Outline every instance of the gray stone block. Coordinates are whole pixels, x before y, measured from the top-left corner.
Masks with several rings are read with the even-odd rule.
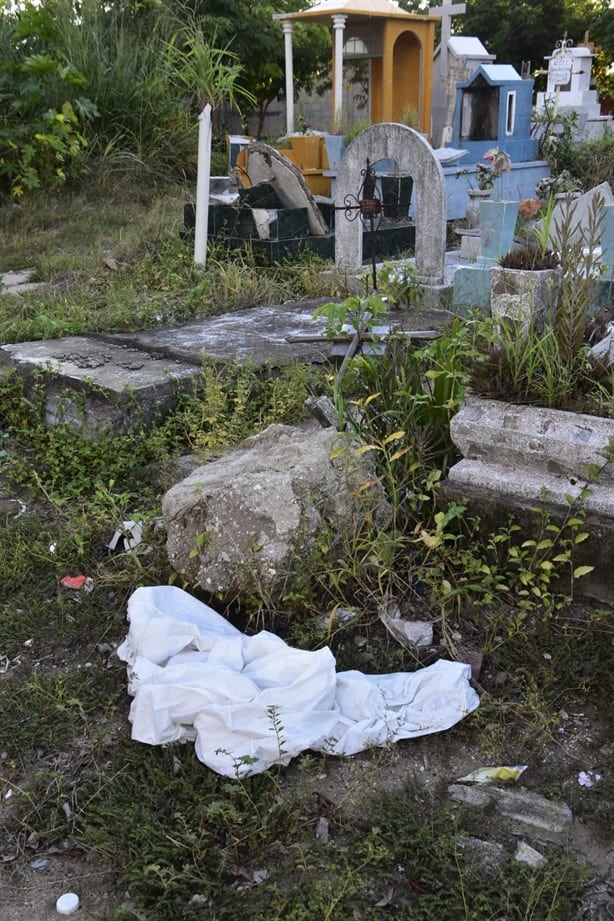
[[[549,842],[563,842],[567,839],[573,816],[570,808],[564,803],[556,802],[526,789],[510,789],[493,785],[482,785],[478,787],[455,784],[447,788],[453,800],[478,808],[493,807],[498,815],[506,820],[514,833],[523,834],[534,840]]]

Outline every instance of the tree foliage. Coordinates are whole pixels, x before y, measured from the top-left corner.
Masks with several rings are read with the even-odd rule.
[[[273,18],[275,14],[295,11],[305,6],[298,0],[266,0],[256,3],[251,0],[191,0],[190,7],[197,17],[205,34],[216,44],[225,46],[236,55],[244,69],[243,79],[256,101],[255,110],[258,115],[258,134],[262,133],[265,116],[269,105],[285,93],[285,71],[283,30],[279,21]],[[296,23],[293,37],[294,55],[293,65],[295,94],[302,89],[311,91],[328,77],[331,57],[331,39],[329,29],[324,26]]]
[[[496,54],[498,63],[510,63],[520,70],[523,61],[530,61],[533,70],[545,67],[545,57],[551,54],[557,42],[567,35],[576,45],[584,40],[585,33],[589,31],[591,40],[602,46],[596,62],[595,75],[604,79],[608,64],[614,59],[614,14],[610,8],[609,0],[466,0],[466,14],[455,20],[455,28],[458,33],[478,36],[490,53]]]
[[[24,0],[18,5],[0,0],[0,194],[19,196],[41,186],[51,188],[81,177],[89,162],[104,158],[109,165],[140,164],[143,168],[193,174],[196,163],[196,115],[207,101],[218,111],[224,106],[256,105],[254,97],[247,91],[245,67],[232,48],[216,45],[206,16],[201,19],[183,3],[147,0]],[[255,18],[250,27],[258,35]]]

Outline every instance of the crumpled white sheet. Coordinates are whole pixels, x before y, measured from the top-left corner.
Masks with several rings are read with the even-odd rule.
[[[479,699],[469,682],[471,669],[469,665],[441,660],[414,673],[398,673],[376,676],[354,671],[335,673],[335,660],[329,648],[306,652],[288,646],[281,638],[265,630],[251,637],[243,634],[220,615],[184,591],[171,585],[138,588],[128,601],[129,634],[116,652],[128,664],[129,692],[133,697],[129,715],[133,739],[153,745],[193,739],[198,759],[215,771],[231,778],[262,772],[274,764],[287,765],[292,758],[307,749],[348,756],[370,747],[445,730],[478,707]]]

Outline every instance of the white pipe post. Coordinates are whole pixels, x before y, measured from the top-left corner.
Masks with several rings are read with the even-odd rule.
[[[211,105],[207,103],[199,116],[198,153],[194,249],[194,263],[206,267],[208,220],[210,181],[211,151]]]
[[[282,20],[282,24],[284,35],[285,65],[286,116],[286,131],[287,135],[293,134],[295,129],[294,120],[294,94],[293,57],[293,22],[289,20]]]
[[[345,24],[348,16],[336,14],[332,16],[334,37],[334,61],[333,84],[333,120],[334,130],[339,130],[342,120],[343,82],[343,53]]]

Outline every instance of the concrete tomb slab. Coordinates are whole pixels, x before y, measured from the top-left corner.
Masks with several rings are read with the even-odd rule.
[[[45,406],[45,420],[48,425],[66,423],[76,428],[93,433],[106,426],[117,427],[136,420],[151,421],[174,403],[179,389],[199,373],[199,366],[158,354],[150,354],[120,342],[114,343],[79,336],[66,338],[4,345],[1,350],[5,359],[9,356],[10,364],[28,379],[37,371],[45,374],[46,401]]]
[[[36,372],[44,374],[46,394],[46,423],[52,425],[64,422],[85,432],[96,432],[106,425],[115,428],[157,419],[173,406],[179,390],[191,388],[200,380],[203,359],[226,362],[251,361],[256,365],[271,364],[279,366],[295,360],[318,362],[328,360],[333,345],[325,339],[325,320],[312,320],[313,311],[323,300],[281,307],[269,306],[244,310],[187,324],[130,334],[83,336],[9,344],[0,347],[0,369],[17,370],[28,382]],[[288,338],[300,338],[306,335],[317,341],[289,343]]]
[[[570,517],[570,503],[577,501],[586,515],[587,539],[574,546],[574,565],[587,565],[592,568],[578,587],[579,592],[611,604],[614,600],[614,576],[611,563],[614,534],[614,466],[610,459],[610,447],[614,442],[614,419],[470,396],[451,421],[450,435],[464,458],[450,469],[442,491],[448,499],[466,502],[471,512],[478,512],[485,534],[505,525],[511,511],[522,528],[518,541],[534,536],[543,523],[535,509],[546,510],[551,519],[562,526]]]
[[[312,319],[313,311],[328,300],[320,300],[280,306],[259,306],[180,325],[142,331],[137,333],[118,334],[113,338],[146,350],[161,351],[177,358],[201,364],[202,358],[223,361],[253,361],[256,365],[268,363],[285,364],[294,360],[317,361],[326,360],[333,345],[325,339],[325,320]],[[289,338],[322,336],[316,343],[288,342]]]
[[[180,391],[201,385],[203,361],[221,363],[250,362],[257,366],[279,367],[294,361],[318,364],[330,360],[335,344],[325,337],[325,319],[312,319],[313,311],[329,299],[321,298],[292,304],[256,307],[180,325],[124,334],[83,336],[0,345],[0,373],[17,371],[29,385],[35,374],[42,374],[46,392],[46,422],[50,425],[64,422],[87,434],[97,432],[107,426],[116,429],[155,421],[171,409]],[[425,311],[416,316],[401,311],[389,314],[388,324],[395,330],[437,328],[450,321],[452,315]]]
[[[35,272],[35,268],[28,268],[20,271],[4,273],[0,278],[0,293],[17,294],[24,293],[45,287],[43,282],[32,282],[30,279]]]

